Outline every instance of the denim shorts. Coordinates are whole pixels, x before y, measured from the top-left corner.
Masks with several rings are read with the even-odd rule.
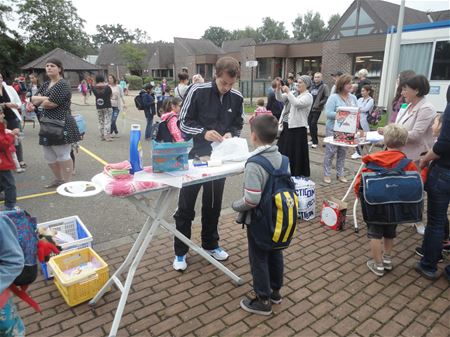
[[[392,239],[396,237],[396,231],[397,225],[369,225],[368,223],[367,228],[367,237],[370,239],[380,239],[385,238]]]

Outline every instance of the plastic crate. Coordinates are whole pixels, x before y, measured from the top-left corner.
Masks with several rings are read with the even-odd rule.
[[[189,151],[192,146],[192,140],[186,142],[160,143],[152,140],[152,166],[153,172],[158,173],[164,172],[179,171],[184,171],[189,169],[188,158]]]
[[[66,302],[70,306],[74,306],[92,299],[108,280],[109,276],[109,269],[108,265],[91,247],[71,251],[64,254],[55,256],[50,259],[49,264],[55,274],[54,282]],[[74,268],[93,260],[94,259],[101,265],[89,274],[70,277],[63,272],[65,271]]]
[[[74,241],[62,244],[60,244],[63,252],[70,251],[70,250],[88,247],[92,247],[93,238],[91,234],[79,217],[76,215],[68,217],[37,224],[38,228],[46,227],[44,228],[55,230],[71,236],[74,238]],[[44,263],[40,265],[45,279],[53,278],[52,270]]]

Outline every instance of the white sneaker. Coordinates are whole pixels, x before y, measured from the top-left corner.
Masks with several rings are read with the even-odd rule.
[[[319,146],[317,144],[311,144],[311,148],[315,149]]]
[[[356,152],[352,154],[351,157],[353,159],[360,159],[362,156]]]
[[[206,250],[212,257],[219,261],[223,261],[228,259],[229,255],[229,254],[225,252],[222,248],[219,247],[213,250]]]
[[[179,271],[183,271],[187,268],[186,257],[185,255],[181,256],[175,256],[175,258],[173,262],[173,266],[174,270]]]
[[[424,235],[425,231],[425,225],[422,223],[415,223],[414,225],[416,228],[417,233],[421,235]]]

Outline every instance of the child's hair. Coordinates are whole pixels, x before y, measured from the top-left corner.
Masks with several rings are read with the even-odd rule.
[[[257,105],[260,106],[264,106],[265,103],[263,98],[259,98],[256,102]]]
[[[189,79],[189,75],[188,74],[183,72],[184,73],[178,73],[178,77],[179,81],[185,81]]]
[[[408,131],[402,126],[398,124],[390,124],[385,127],[384,128],[383,132],[384,136],[384,142],[387,147],[397,149],[402,147],[406,145],[407,140],[408,136]]]
[[[264,114],[265,115],[260,115],[254,118],[251,124],[250,123],[251,128],[251,132],[254,132],[260,141],[264,144],[269,144],[273,143],[277,136],[278,130],[278,122],[276,118],[272,115]]]
[[[162,108],[163,113],[171,112],[173,110],[172,106],[177,106],[181,105],[182,101],[179,97],[171,97],[167,98],[163,101]]]
[[[105,81],[105,77],[103,75],[99,74],[97,74],[95,79],[96,83],[106,82]]]
[[[368,92],[369,96],[373,98],[373,95],[374,91],[371,85],[365,84],[367,85],[363,85],[362,88],[366,90]]]

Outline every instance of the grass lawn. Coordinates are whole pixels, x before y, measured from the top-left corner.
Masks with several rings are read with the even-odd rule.
[[[254,105],[244,104],[244,112],[247,114],[253,114],[256,108],[256,105]]]

